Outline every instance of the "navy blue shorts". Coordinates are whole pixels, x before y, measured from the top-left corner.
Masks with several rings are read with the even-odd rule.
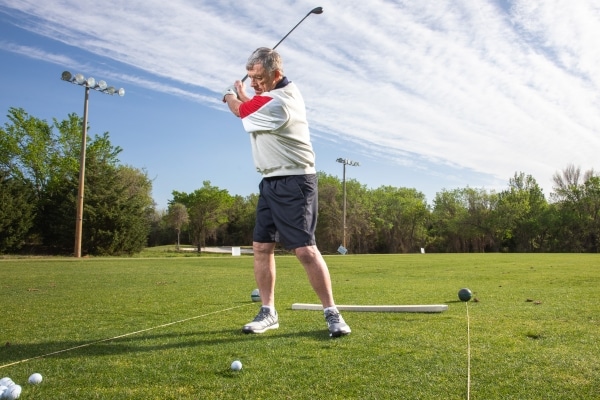
[[[256,212],[256,219],[253,237],[254,242],[268,243],[279,242],[288,250],[316,244],[315,237],[315,230],[317,222],[318,205],[317,174],[308,175],[298,175],[263,178],[259,185],[259,197]]]

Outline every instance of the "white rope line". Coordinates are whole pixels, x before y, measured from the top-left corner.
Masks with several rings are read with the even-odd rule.
[[[196,319],[219,313],[228,311],[249,305],[245,304],[239,306],[227,308],[222,310],[215,311],[201,315],[180,320],[137,331],[124,334],[113,337],[100,340],[53,352],[46,354],[25,359],[0,366],[0,369],[29,361],[78,349],[88,347],[93,345],[126,337],[156,329],[163,328],[172,325],[185,322]]]
[[[467,400],[470,400],[471,374],[471,357],[470,334],[470,328],[469,315],[468,302],[469,301],[465,302],[466,306],[467,324]]]

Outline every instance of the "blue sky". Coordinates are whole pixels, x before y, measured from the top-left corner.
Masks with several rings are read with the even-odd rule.
[[[600,7],[595,0],[548,0],[543,2],[496,0],[414,1],[355,0],[293,1],[267,0],[259,2],[222,1],[90,0],[0,0],[0,82],[4,91],[0,98],[0,123],[4,125],[9,107],[20,107],[36,118],[64,120],[70,112],[83,116],[84,88],[59,80],[62,70],[85,74],[126,90],[124,98],[91,92],[89,110],[90,135],[109,132],[112,143],[123,148],[121,163],[144,169],[153,181],[153,196],[159,208],[166,208],[173,190],[190,193],[207,181],[235,195],[255,194],[260,177],[253,167],[248,139],[239,120],[231,115],[220,100],[222,90],[245,75],[245,60],[256,47],[274,45],[313,7],[322,6],[325,13],[308,17],[279,47],[287,76],[301,88],[307,104],[318,170],[342,178],[342,165],[334,161],[340,157],[360,162],[360,167],[347,167],[347,176],[373,189],[383,185],[415,188],[425,194],[429,203],[440,190],[469,187],[502,190],[517,171],[533,176],[548,195],[552,189],[552,175],[570,164],[597,171],[600,145]]]

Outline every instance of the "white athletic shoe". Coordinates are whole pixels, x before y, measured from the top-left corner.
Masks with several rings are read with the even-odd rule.
[[[331,337],[338,337],[350,334],[351,332],[350,326],[346,324],[343,318],[339,312],[334,310],[334,311],[328,310],[330,311],[325,312],[325,317]]]
[[[277,311],[273,316],[268,308],[262,307],[259,312],[253,321],[245,325],[242,329],[242,333],[263,333],[270,329],[276,329],[279,327]]]

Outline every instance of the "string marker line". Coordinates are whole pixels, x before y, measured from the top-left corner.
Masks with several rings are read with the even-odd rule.
[[[109,338],[103,339],[57,351],[25,359],[0,366],[0,369],[7,367],[50,356],[71,351],[74,350],[91,346],[97,344],[122,338],[145,332],[181,323],[200,318],[219,313],[228,311],[249,305],[245,304],[243,305],[237,306],[211,312],[197,316],[184,319],[140,330],[133,332],[127,333]]]

